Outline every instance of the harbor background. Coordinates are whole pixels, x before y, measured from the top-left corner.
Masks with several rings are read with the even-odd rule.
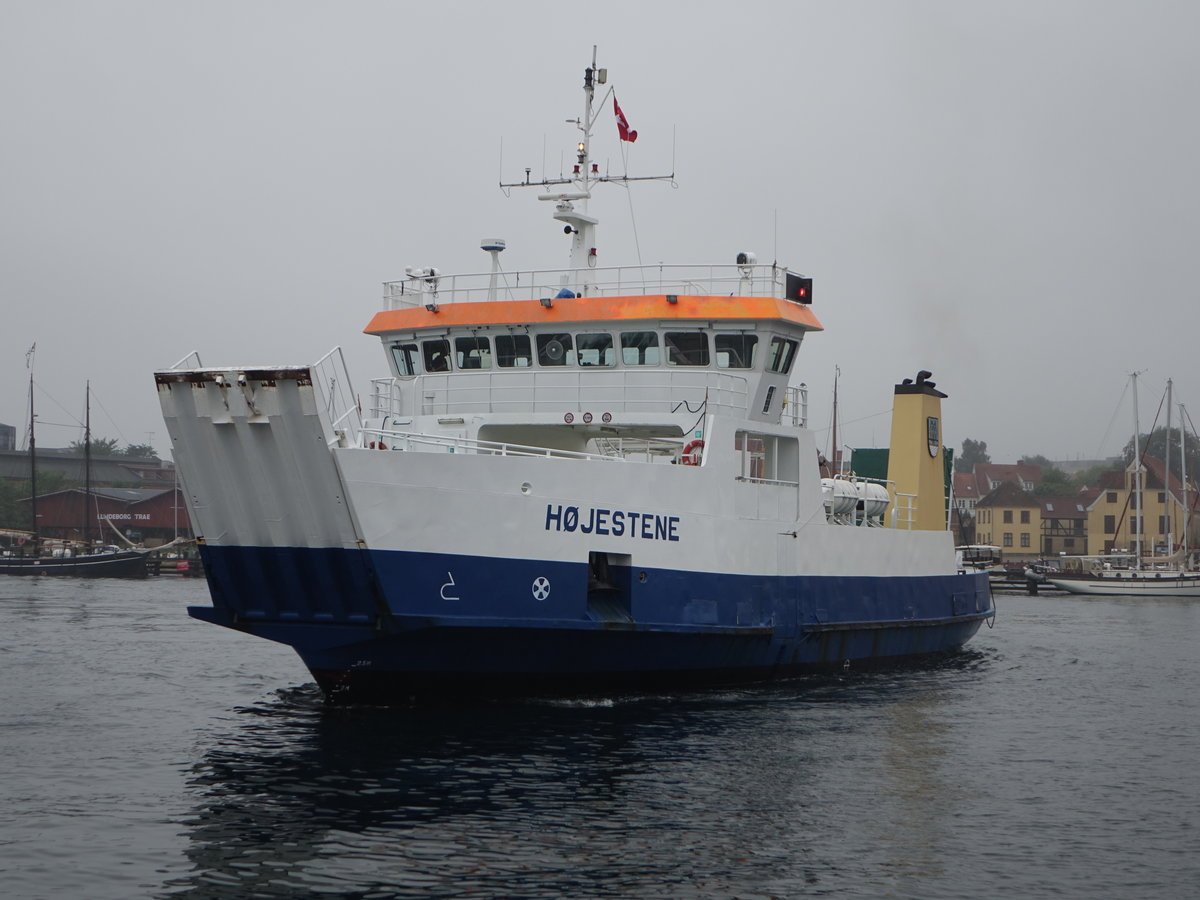
[[[1000,595],[998,620],[958,655],[936,664],[879,672],[850,672],[734,691],[427,709],[326,707],[292,650],[187,619],[185,606],[208,602],[203,582],[163,577],[142,582],[0,579],[1,758],[0,871],[8,898],[471,897],[921,897],[1002,896],[1183,897],[1200,884],[1200,861],[1194,853],[1200,795],[1194,752],[1200,738],[1200,664],[1195,651],[1200,605],[1174,600]]]

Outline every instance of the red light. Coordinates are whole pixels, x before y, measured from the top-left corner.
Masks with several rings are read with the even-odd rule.
[[[806,305],[812,304],[812,278],[787,272],[787,296],[795,302]]]

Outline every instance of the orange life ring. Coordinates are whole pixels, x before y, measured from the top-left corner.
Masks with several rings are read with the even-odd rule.
[[[684,448],[682,456],[682,464],[696,466],[701,465],[702,453],[705,443],[703,439],[696,439],[689,442]]]
[[[377,441],[371,441],[369,445],[369,449],[375,449],[386,450],[388,449],[386,445],[383,441],[375,442]]]

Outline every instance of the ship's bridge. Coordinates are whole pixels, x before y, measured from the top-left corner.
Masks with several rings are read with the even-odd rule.
[[[589,271],[596,293],[582,297],[568,287],[549,287],[567,272],[511,273],[510,282],[537,285],[521,292],[537,299],[498,299],[498,284],[478,289],[470,281],[493,276],[426,276],[388,285],[388,307],[375,316],[365,332],[379,336],[386,346],[393,378],[376,386],[373,413],[410,417],[486,415],[490,423],[591,425],[624,431],[653,427],[700,410],[777,423],[784,417],[802,425],[803,408],[794,389],[789,403],[788,383],[803,335],[822,328],[806,302],[812,283],[774,265],[695,268],[678,267],[686,277],[668,279],[667,267],[640,268],[637,278],[629,269]],[[673,293],[687,285],[694,293]]]

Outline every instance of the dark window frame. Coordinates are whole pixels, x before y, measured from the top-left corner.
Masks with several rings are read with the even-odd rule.
[[[576,362],[572,334],[565,332],[536,334],[535,339],[537,362],[539,366],[556,368],[572,365]],[[553,349],[555,344],[559,345],[557,350]],[[561,352],[561,356],[556,355]]]
[[[427,373],[443,373],[452,371],[452,352],[449,338],[439,338],[422,340],[422,362]]]
[[[499,334],[495,336],[494,351],[497,367],[502,368],[532,368],[534,363],[533,345],[528,334]],[[525,360],[525,365],[518,365],[521,360]]]
[[[678,367],[708,367],[711,363],[709,343],[705,331],[672,331],[663,333],[663,340],[667,365]]]
[[[718,368],[727,369],[751,369],[755,367],[759,337],[756,333],[719,333],[714,336],[714,354]],[[727,362],[722,364],[722,354],[726,354]]]
[[[414,341],[410,342],[399,342],[392,345],[392,352],[397,372],[400,377],[413,377],[423,373],[420,345]]]
[[[640,368],[662,365],[661,341],[657,332],[650,330],[620,332],[619,336],[621,365]],[[652,350],[656,359],[652,361],[646,361],[647,354]],[[627,354],[631,352],[635,355],[635,361],[630,363]]]
[[[575,334],[575,352],[577,364],[583,367],[594,367],[607,368],[616,367],[617,355],[613,340],[612,334],[607,332],[586,332]],[[598,362],[586,361],[585,354],[589,354],[594,351],[598,352]]]
[[[472,335],[470,336],[457,336],[454,340],[454,357],[456,366],[459,370],[478,371],[491,369],[494,361],[492,352],[491,343],[488,337],[483,335]],[[472,356],[473,351],[479,355]],[[474,364],[477,360],[478,365]]]

